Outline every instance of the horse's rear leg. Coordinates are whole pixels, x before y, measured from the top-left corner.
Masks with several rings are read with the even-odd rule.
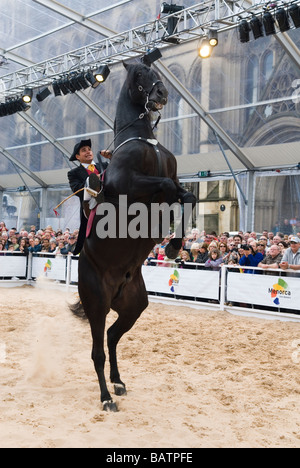
[[[88,318],[90,324],[93,342],[92,351],[92,357],[94,364],[95,370],[97,374],[100,388],[101,397],[101,401],[103,405],[103,409],[107,411],[117,411],[117,407],[111,396],[107,387],[104,370],[105,362],[106,358],[104,350],[104,335],[106,316],[110,309],[104,288],[101,288],[97,280],[97,276],[82,252],[80,260],[79,277],[79,293],[84,310]],[[80,275],[81,271],[85,271],[85,274]],[[88,282],[85,281],[88,277]]]
[[[90,320],[93,339],[92,358],[94,362],[94,366],[97,374],[100,388],[101,396],[101,401],[103,405],[103,410],[116,412],[117,408],[116,404],[113,400],[107,387],[104,371],[105,362],[106,358],[104,350],[104,337],[105,317],[101,317],[101,320],[97,320],[95,323],[92,319],[91,322]]]
[[[127,284],[124,289],[122,295],[114,305],[114,310],[120,315],[116,321],[107,331],[107,340],[109,352],[110,368],[110,377],[111,381],[114,385],[114,390],[116,395],[122,395],[126,394],[126,387],[120,377],[117,362],[117,354],[116,350],[118,342],[125,333],[130,330],[143,311],[145,310],[148,305],[148,297],[141,273],[137,273],[130,283]]]

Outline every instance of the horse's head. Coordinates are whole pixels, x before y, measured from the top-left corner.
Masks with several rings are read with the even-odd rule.
[[[127,79],[127,84],[132,101],[147,107],[151,111],[160,111],[167,102],[168,92],[166,88],[162,82],[158,73],[146,65],[142,64],[130,65],[124,63],[124,67],[126,68],[128,74]]]

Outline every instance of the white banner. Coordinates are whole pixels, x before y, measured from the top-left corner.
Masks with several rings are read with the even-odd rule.
[[[228,272],[227,295],[227,301],[264,305],[263,306],[300,310],[300,278],[292,277],[281,277],[269,275],[251,274],[244,274],[233,272]]]
[[[70,282],[74,282],[77,283],[78,281],[78,256],[77,259],[71,259],[71,269],[70,278]]]
[[[27,273],[27,256],[19,256],[15,254],[7,254],[5,255],[0,255],[0,278],[13,277],[26,277]]]
[[[41,257],[37,257],[33,256],[32,261],[32,277],[35,278],[43,277],[55,280],[64,281],[66,280],[66,266],[67,262],[66,257],[61,256]]]
[[[142,266],[142,272],[146,287],[148,292],[154,292],[178,295],[179,296],[204,298],[218,300],[219,298],[219,283],[220,273],[216,271],[174,268],[159,266]]]

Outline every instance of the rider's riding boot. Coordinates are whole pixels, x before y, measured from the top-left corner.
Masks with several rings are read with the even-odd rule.
[[[101,183],[99,178],[96,174],[92,173],[86,180],[84,193],[83,208],[84,213],[87,218],[88,218],[91,210],[96,207],[98,203],[97,198],[99,194],[101,191]]]
[[[86,193],[90,195],[90,200],[91,198],[92,197],[97,197],[97,196],[101,189],[101,183],[99,177],[94,173],[93,173],[87,178],[85,186],[85,196],[86,194]]]
[[[88,219],[90,214],[91,210],[89,207],[89,201],[83,201],[82,207],[83,209],[84,217],[85,215],[86,219]]]

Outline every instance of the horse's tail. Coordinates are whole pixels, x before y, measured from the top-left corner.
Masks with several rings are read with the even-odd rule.
[[[84,309],[80,300],[79,298],[78,301],[74,304],[69,304],[69,307],[72,313],[77,317],[82,319],[86,319],[87,317],[84,311]]]

